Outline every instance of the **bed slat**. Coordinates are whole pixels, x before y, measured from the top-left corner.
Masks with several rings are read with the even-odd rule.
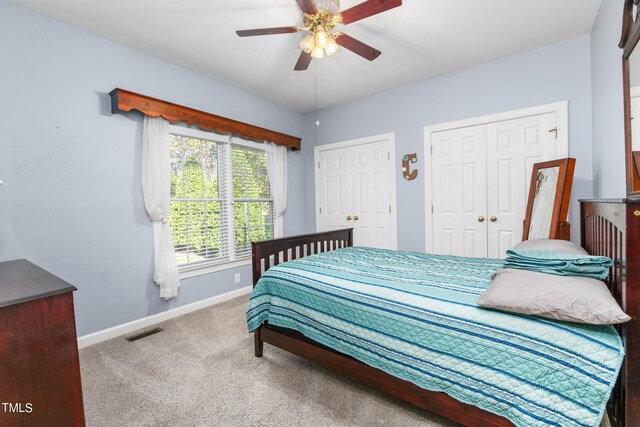
[[[252,243],[253,273],[253,285],[255,285],[263,273],[271,267],[280,264],[280,253],[282,253],[282,262],[298,259],[313,254],[325,252],[342,247],[352,246],[353,242],[353,230],[351,228],[284,238]],[[273,256],[273,262],[270,260]]]

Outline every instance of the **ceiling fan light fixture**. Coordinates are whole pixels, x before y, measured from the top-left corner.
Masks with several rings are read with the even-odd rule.
[[[327,56],[331,56],[332,55],[338,50],[338,46],[333,37],[334,36],[330,36],[327,45],[325,48],[325,52]]]
[[[316,9],[320,12],[325,12],[331,15],[335,15],[339,13],[340,5],[339,0],[314,0],[315,6],[316,4]]]
[[[315,34],[315,43],[316,47],[323,49],[326,48],[327,44],[330,37],[326,32],[322,30],[318,30]]]
[[[314,47],[315,43],[314,35],[310,34],[309,34],[300,41],[300,46],[303,51],[310,54]]]
[[[312,49],[311,54],[310,54],[312,58],[320,59],[324,56],[322,48],[316,46]]]

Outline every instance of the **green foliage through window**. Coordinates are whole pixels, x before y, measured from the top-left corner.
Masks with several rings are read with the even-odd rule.
[[[250,256],[251,242],[273,238],[273,203],[271,198],[264,150],[238,145],[178,135],[171,135],[170,149],[171,175],[171,207],[169,217],[169,224],[171,228],[179,266],[209,262],[220,262]]]

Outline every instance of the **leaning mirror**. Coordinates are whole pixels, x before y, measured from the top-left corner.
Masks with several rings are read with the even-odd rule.
[[[575,163],[575,159],[569,158],[534,164],[523,233],[523,240],[542,238],[561,239],[569,239],[569,230],[567,217]]]
[[[531,223],[529,229],[529,239],[541,238],[545,238],[549,236],[553,211],[555,195],[558,179],[559,167],[552,167],[539,170],[535,178],[535,189],[531,219]]]
[[[636,0],[625,0],[623,19],[623,29],[619,47],[623,49],[623,79],[625,122],[625,154],[627,193],[628,197],[640,197],[640,76],[640,48],[636,49],[637,44],[640,37],[640,20],[638,20],[638,7],[634,8],[634,4],[639,2]]]

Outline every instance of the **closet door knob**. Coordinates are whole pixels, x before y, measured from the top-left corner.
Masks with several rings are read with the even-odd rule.
[[[484,222],[485,218],[482,216],[478,216],[477,220],[479,221],[477,222]]]
[[[347,216],[346,219],[348,221],[349,221],[353,218],[351,216]]]
[[[491,222],[495,222],[497,221],[497,217],[495,216],[491,216],[490,219]]]
[[[358,216],[354,216],[353,220],[354,218],[354,221],[358,221],[359,219],[359,217]]]

